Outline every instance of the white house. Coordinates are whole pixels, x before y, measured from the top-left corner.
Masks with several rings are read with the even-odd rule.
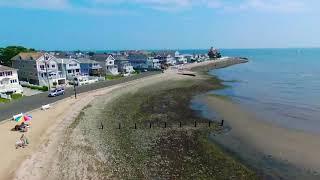
[[[179,56],[175,56],[176,62],[178,64],[186,64],[187,62],[187,58],[182,55],[177,55]]]
[[[55,84],[61,85],[66,83],[66,79],[63,75],[61,71],[58,70],[58,62],[57,64],[56,59],[54,56],[47,53],[39,52],[31,52],[27,53],[20,53],[14,57],[12,58],[12,62],[13,68],[19,69],[18,70],[19,80],[22,81],[26,81],[30,83],[31,84],[43,86],[51,86]]]
[[[58,67],[59,71],[61,71],[65,78],[66,77],[68,79],[75,79],[73,78],[81,75],[80,66],[80,62],[78,60],[71,58],[60,58],[62,59],[58,59],[54,60],[58,63]]]
[[[147,62],[148,64],[148,69],[161,69],[161,65],[160,60],[152,57],[149,57]]]
[[[0,93],[23,93],[23,89],[21,85],[19,83],[17,70],[16,69],[1,65],[0,66]]]
[[[109,75],[117,75],[119,74],[117,65],[115,65],[115,60],[113,56],[111,55],[109,55],[105,62],[106,74]]]

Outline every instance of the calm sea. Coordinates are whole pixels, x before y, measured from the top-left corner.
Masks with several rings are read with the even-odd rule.
[[[210,71],[210,74],[216,75],[220,78],[229,82],[224,82],[231,87],[213,92],[212,93],[229,96],[235,101],[239,103],[249,110],[254,111],[264,120],[272,122],[284,127],[296,129],[311,132],[320,133],[320,49],[249,49],[233,50],[222,50],[222,56],[236,56],[249,57],[250,63],[233,66],[224,69],[214,70]],[[188,53],[203,53],[206,51],[200,50],[187,50],[179,52]]]

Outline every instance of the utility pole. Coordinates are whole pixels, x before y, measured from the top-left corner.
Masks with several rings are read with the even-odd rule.
[[[48,58],[45,54],[44,56],[44,58],[46,73],[46,75],[48,83],[48,90],[49,92],[51,88],[50,87],[50,82],[48,72],[48,66],[47,68],[48,64],[48,61],[47,63]]]

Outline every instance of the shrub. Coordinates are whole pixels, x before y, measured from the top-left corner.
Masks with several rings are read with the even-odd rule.
[[[14,94],[12,94],[11,97],[13,99],[18,99],[22,97],[24,95],[16,93]]]
[[[36,90],[44,91],[48,91],[48,87],[46,86],[44,86],[40,87],[42,86],[30,85],[23,85],[21,86],[25,87]]]

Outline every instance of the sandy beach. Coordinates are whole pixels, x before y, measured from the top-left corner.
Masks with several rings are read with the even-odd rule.
[[[54,155],[55,152],[51,150],[56,148],[62,135],[61,133],[70,125],[84,107],[90,103],[93,99],[103,95],[109,94],[114,96],[121,95],[119,89],[126,89],[132,90],[138,86],[143,86],[163,81],[171,80],[186,79],[192,77],[179,75],[178,76],[176,68],[172,70],[167,70],[164,74],[157,75],[110,87],[86,93],[80,94],[77,99],[70,97],[52,104],[52,108],[45,111],[38,109],[27,113],[33,115],[32,126],[29,132],[25,133],[31,143],[25,148],[15,149],[14,145],[21,135],[21,133],[10,131],[16,123],[10,120],[4,121],[0,124],[0,129],[1,143],[3,147],[0,151],[0,154],[2,162],[0,166],[0,176],[4,179],[37,179],[42,163],[51,163],[44,160]],[[226,61],[224,61],[197,63],[184,66],[184,68],[193,68],[198,66],[202,66],[210,64],[214,64],[225,63]]]
[[[65,132],[68,127],[73,124],[75,120],[84,109],[95,99],[103,98],[106,104],[128,92],[132,93],[144,87],[163,82],[175,80],[175,81],[202,78],[199,74],[195,77],[183,75],[180,75],[184,73],[197,73],[192,71],[198,67],[215,68],[220,68],[239,63],[244,63],[241,61],[235,61],[227,59],[200,63],[189,64],[179,68],[177,67],[171,68],[164,73],[141,79],[86,93],[80,94],[77,99],[69,97],[53,104],[51,109],[44,111],[38,109],[28,113],[33,116],[31,131],[26,134],[32,144],[23,149],[14,149],[14,142],[22,135],[20,133],[9,131],[16,123],[11,121],[6,121],[0,124],[0,129],[1,143],[3,146],[0,151],[2,162],[0,166],[0,177],[4,177],[4,179],[41,179],[46,175],[50,174],[52,179],[59,175],[51,173],[54,170],[46,168],[57,167],[58,160],[52,158],[58,155]],[[311,171],[320,171],[320,159],[315,156],[320,149],[320,144],[317,140],[319,136],[285,129],[258,120],[253,114],[246,111],[237,105],[230,101],[216,97],[209,96],[201,100],[226,120],[227,124],[232,128],[228,135],[246,145],[251,146],[266,155],[269,155],[277,159],[285,161]],[[81,144],[82,140],[78,138],[77,142]],[[223,136],[219,139],[224,140]],[[97,180],[97,177],[92,178]]]

